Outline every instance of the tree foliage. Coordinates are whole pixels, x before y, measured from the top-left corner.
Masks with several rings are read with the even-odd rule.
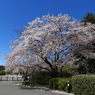
[[[1,65],[0,68],[0,70],[5,70],[5,66]]]
[[[93,13],[87,13],[85,17],[83,17],[82,23],[83,21],[86,25],[87,22],[93,23],[91,24],[95,24],[95,14]]]

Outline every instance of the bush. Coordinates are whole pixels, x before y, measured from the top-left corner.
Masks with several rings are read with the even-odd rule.
[[[58,78],[52,78],[51,80],[50,78],[49,84],[49,88],[54,89],[58,89]]]
[[[49,85],[49,81],[51,78],[51,77],[48,72],[44,71],[38,71],[40,72],[36,72],[32,74],[32,84],[38,84],[45,85]]]
[[[55,89],[63,91],[68,91],[67,82],[69,80],[71,80],[71,78],[52,78],[49,82],[49,88],[54,89]],[[71,84],[70,86],[70,91],[71,89]]]
[[[5,75],[7,73],[3,70],[1,70],[0,73],[0,75]]]
[[[95,95],[95,75],[75,75],[77,76],[73,76],[72,79],[72,88],[74,94],[75,92],[75,95]]]

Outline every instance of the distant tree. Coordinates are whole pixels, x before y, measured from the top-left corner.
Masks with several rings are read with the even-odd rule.
[[[5,70],[0,70],[0,75],[5,75],[6,74]]]
[[[0,68],[0,70],[5,70],[5,66],[1,65]]]
[[[0,68],[0,75],[5,75],[6,74],[5,70],[5,66],[1,65]]]

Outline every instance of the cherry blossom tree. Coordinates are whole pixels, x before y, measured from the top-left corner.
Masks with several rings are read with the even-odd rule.
[[[80,59],[75,63],[78,63],[79,67],[79,72],[82,73],[94,73],[95,71],[95,64],[94,66],[95,62],[94,64],[95,56],[95,52],[94,54],[95,50],[95,24],[88,23],[87,22],[85,26],[84,23],[81,23],[81,26],[77,28],[75,28],[69,37],[70,38],[71,36],[71,44],[72,44],[74,48],[72,50],[73,54],[78,58]]]
[[[76,30],[81,29],[80,24],[80,22],[79,22],[73,18],[72,18],[67,15],[63,15],[59,14],[56,18],[56,16],[52,16],[48,15],[44,16],[41,18],[37,18],[33,21],[28,23],[28,26],[24,27],[24,30],[19,38],[15,41],[13,43],[11,47],[12,51],[10,54],[6,55],[7,64],[6,69],[10,70],[10,68],[14,66],[14,67],[17,66],[24,71],[29,71],[33,70],[34,67],[40,68],[49,71],[52,76],[52,77],[61,76],[60,74],[59,76],[59,71],[61,75],[61,72],[63,67],[72,60],[71,55],[72,55],[71,52],[70,52],[73,47],[71,44],[69,37],[73,32],[73,30],[76,34]]]
[[[94,54],[95,44],[94,45],[95,41],[95,24],[87,23],[87,25],[86,26],[81,24],[81,26],[77,28],[74,28],[74,29],[70,36],[71,38],[71,43],[74,47],[73,50],[76,51],[80,52],[82,54],[87,58],[94,58]]]

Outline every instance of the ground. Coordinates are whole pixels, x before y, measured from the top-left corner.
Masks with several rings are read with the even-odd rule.
[[[55,91],[47,90],[49,91],[46,90],[36,89],[32,89],[28,88],[30,89],[22,87],[21,85],[16,85],[19,83],[16,81],[0,81],[0,95],[69,95],[71,94],[61,93]]]

